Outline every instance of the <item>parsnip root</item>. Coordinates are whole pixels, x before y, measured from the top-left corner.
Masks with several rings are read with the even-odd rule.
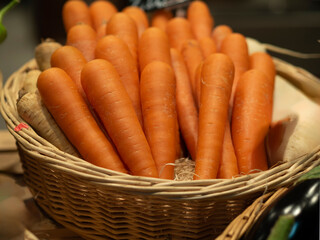
[[[17,109],[20,117],[25,121],[42,137],[48,141],[62,151],[71,154],[75,156],[79,156],[78,152],[74,148],[67,139],[50,114],[46,108],[43,104],[40,96],[38,92],[27,92],[18,100],[17,105]]]

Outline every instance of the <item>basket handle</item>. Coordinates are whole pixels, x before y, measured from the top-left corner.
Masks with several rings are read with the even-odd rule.
[[[315,59],[320,58],[320,53],[304,53],[280,47],[271,44],[265,43],[262,44],[265,49],[272,52],[281,54],[297,58],[306,59]]]
[[[288,63],[280,59],[273,57],[274,62],[276,67],[276,70],[278,74],[284,77],[289,81],[295,86],[301,90],[308,96],[313,100],[319,104],[320,104],[320,79],[311,73],[301,68]]]

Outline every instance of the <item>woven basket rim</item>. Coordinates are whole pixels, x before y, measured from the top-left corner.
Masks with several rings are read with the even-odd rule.
[[[231,197],[240,197],[249,194],[263,192],[288,185],[300,176],[305,171],[319,164],[320,144],[312,152],[293,160],[281,163],[265,171],[248,175],[244,175],[231,179],[217,179],[186,181],[179,181],[135,176],[114,171],[95,166],[79,158],[63,152],[35,133],[31,128],[15,131],[15,127],[20,123],[24,121],[19,117],[15,108],[15,101],[11,96],[16,94],[17,86],[15,90],[19,75],[28,70],[36,68],[36,64],[35,59],[31,59],[10,76],[3,87],[1,94],[1,100],[0,110],[9,131],[15,138],[19,147],[30,154],[39,157],[53,169],[58,169],[62,170],[66,173],[84,179],[93,183],[135,192],[138,194],[146,194],[173,199],[198,200],[206,198],[225,199]],[[291,67],[292,65],[285,63]]]

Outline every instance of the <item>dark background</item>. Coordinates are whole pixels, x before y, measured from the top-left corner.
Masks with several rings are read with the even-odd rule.
[[[228,24],[235,32],[239,32],[248,37],[255,38],[261,42],[275,45],[292,50],[305,53],[320,53],[320,0],[216,0],[214,1],[206,1],[209,6],[215,21],[215,25],[224,24]],[[61,0],[21,0],[21,2],[4,17],[3,24],[7,29],[8,33],[8,37],[0,46],[0,68],[5,80],[17,69],[27,61],[33,57],[35,46],[43,39],[49,37],[54,39],[63,44],[65,41],[65,34],[62,23],[61,12],[61,7],[65,1]],[[270,52],[274,56],[281,58],[288,62],[301,67],[320,77],[320,59],[300,59]],[[120,9],[128,3],[124,0],[112,1]],[[0,5],[1,8],[10,1],[8,0],[1,0]],[[4,128],[4,124],[0,121],[0,129]],[[87,0],[88,4],[93,1]]]

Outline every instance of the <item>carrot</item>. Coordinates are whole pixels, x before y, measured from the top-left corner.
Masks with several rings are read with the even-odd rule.
[[[204,37],[199,40],[198,40],[201,51],[204,58],[206,58],[210,55],[217,52],[217,48],[214,40],[210,37]]]
[[[214,25],[214,20],[210,12],[210,10],[208,6],[204,1],[200,1],[196,0],[197,1],[192,1],[188,7],[187,12],[187,18],[190,23],[191,28],[195,38],[199,40],[204,37],[211,37],[212,30]]]
[[[85,1],[79,0],[69,0],[64,3],[62,10],[62,16],[64,27],[66,32],[68,32],[70,28],[80,23],[87,24],[92,26],[92,23],[90,15],[89,8]]]
[[[232,109],[233,104],[233,100],[234,96],[240,76],[250,68],[250,62],[247,43],[245,38],[242,34],[238,33],[232,33],[226,37],[222,43],[220,51],[225,54],[229,56],[232,60],[234,64],[235,68],[235,73],[233,87],[231,96],[230,101],[230,105]]]
[[[264,146],[264,141],[271,123],[272,109],[273,87],[267,76],[256,68],[248,71],[242,75],[238,85],[234,100],[234,103],[232,115],[232,136],[236,155],[238,160],[239,172],[247,174],[256,169],[265,170],[268,168],[265,149]]]
[[[202,69],[201,95],[200,98],[199,121],[199,130],[194,179],[209,179],[216,178],[219,168],[222,156],[223,142],[228,115],[229,100],[230,98],[234,74],[234,66],[232,61],[226,54],[216,53],[211,55],[204,61]]]
[[[87,61],[93,60],[95,56],[94,55],[94,51],[96,44],[96,40],[97,38],[95,30],[89,25],[85,24],[79,24],[74,26],[69,30],[67,34],[66,45],[73,46],[79,49],[80,50]]]
[[[92,21],[93,27],[97,32],[101,25],[107,23],[112,16],[119,11],[118,10],[117,8],[112,2],[103,0],[96,0],[92,1],[89,7],[90,14]]]
[[[197,67],[195,71],[195,98],[194,98],[197,109],[201,108],[200,107],[200,103],[201,87],[202,76],[201,71],[202,73],[203,60]]]
[[[149,21],[148,17],[146,13],[143,9],[136,6],[131,5],[124,8],[122,11],[123,12],[127,14],[133,19],[136,24],[138,32],[138,36],[140,37],[145,30],[149,27]]]
[[[107,35],[114,35],[118,37],[124,41],[128,46],[131,53],[138,66],[138,43],[139,39],[138,34],[138,30],[134,21],[131,17],[124,13],[120,12],[110,18],[106,31]]]
[[[98,125],[110,142],[114,148],[114,145],[104,127],[96,113],[88,101],[87,97],[82,87],[81,80],[81,73],[82,69],[87,62],[81,52],[76,48],[72,46],[63,46],[54,52],[51,57],[51,63],[52,67],[57,67],[65,71],[69,76],[75,83],[79,92],[85,101],[89,108]]]
[[[174,175],[174,166],[169,164],[173,164],[176,158],[176,123],[177,121],[175,99],[175,82],[174,73],[171,66],[161,61],[153,61],[146,66],[142,72],[140,82],[141,96],[141,100],[143,116],[145,132],[147,138],[152,152],[153,157],[156,163],[160,178],[173,179]]]
[[[139,57],[139,63],[141,73],[142,71],[146,65],[155,60],[162,61],[170,65],[171,65],[170,50],[169,41],[167,35],[163,31],[158,28],[154,27],[149,27],[141,36],[139,40],[139,47],[138,51]]]
[[[171,48],[170,50],[173,70],[174,70],[176,82],[176,105],[178,121],[182,136],[186,144],[187,149],[190,154],[192,159],[196,159],[196,153],[198,134],[198,114],[196,106],[193,97],[188,73],[183,57],[177,49]]]
[[[174,17],[169,21],[167,25],[166,32],[168,36],[170,47],[178,49],[180,51],[183,44],[186,40],[190,39],[194,39],[194,36],[192,32],[190,24],[188,20],[182,17]]]
[[[235,177],[239,174],[238,163],[235,153],[235,152],[232,140],[231,133],[230,124],[228,120],[226,124],[224,139],[223,142],[222,157],[219,169],[217,178],[228,179]]]
[[[111,63],[103,59],[96,59],[87,63],[83,68],[81,77],[84,90],[91,104],[97,112],[114,143],[123,161],[133,175],[152,177],[158,177],[157,169],[154,161],[152,157],[151,151],[141,126],[135,112],[130,99],[124,87],[116,70]]]
[[[53,117],[68,139],[79,152],[82,157],[87,161],[95,165],[117,171],[126,173],[127,171],[116,153],[107,139],[98,126],[86,104],[77,89],[75,84],[65,71],[61,69],[53,67],[41,73],[38,79],[37,85],[43,102]]]
[[[196,70],[199,65],[204,59],[200,46],[197,40],[191,39],[185,41],[181,49],[181,53],[184,58],[188,71],[194,98],[195,100],[197,95],[196,90],[196,82],[195,78]]]
[[[275,65],[272,58],[268,53],[262,52],[255,52],[250,55],[250,68],[253,69],[257,69],[261,71],[267,75],[273,85],[274,85],[275,75],[276,77],[276,72]]]
[[[233,31],[231,27],[227,25],[221,24],[223,25],[218,25],[215,27],[214,28],[211,35],[216,44],[217,50],[219,52],[221,47],[222,41],[223,43],[224,38],[232,33],[233,33]]]
[[[255,52],[250,55],[250,69],[257,69],[261,71],[265,74],[266,74],[269,79],[270,83],[272,86],[272,93],[274,90],[274,88],[276,73],[275,65],[272,58],[268,53],[262,52]],[[273,104],[273,98],[272,100],[272,106]]]
[[[86,62],[87,62],[82,53],[76,47],[70,46],[63,46],[55,51],[52,55],[51,58],[51,66],[53,67],[57,67],[63,69],[71,78],[75,83],[79,92],[84,99],[86,99],[86,96],[81,85],[81,71]]]
[[[164,9],[158,9],[160,10],[156,10],[152,15],[151,20],[151,26],[160,28],[162,30],[165,32],[166,32],[167,22],[168,24],[169,20],[173,18],[173,15],[171,11]]]
[[[96,31],[97,42],[99,40],[106,35],[107,27],[107,22],[103,22],[105,23],[102,23]]]
[[[110,62],[114,67],[117,71],[124,86],[131,100],[133,106],[135,110],[137,117],[142,125],[142,119],[140,99],[139,75],[137,67],[135,61],[130,53],[128,46],[119,38],[113,35],[108,35],[98,41],[95,51],[96,58],[104,59]]]

